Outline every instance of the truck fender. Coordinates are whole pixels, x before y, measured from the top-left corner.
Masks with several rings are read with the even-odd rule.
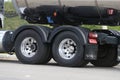
[[[120,44],[119,37],[120,39],[119,35],[120,37],[120,32],[113,30],[93,30],[94,33],[95,31],[98,35],[98,38],[99,44],[103,44],[101,45],[105,44],[109,44],[116,45]]]
[[[75,33],[76,35],[81,36],[78,38],[82,37],[83,41],[82,39],[83,43],[83,44],[87,44],[88,40],[87,42],[88,38],[88,34],[90,30],[85,28],[72,26],[61,26],[56,28],[51,32],[51,33],[49,37],[49,38],[48,42],[51,43],[58,34],[64,31],[71,31]]]
[[[46,27],[40,26],[40,27],[32,25],[24,25],[22,26],[16,30],[14,32],[12,39],[12,40],[14,43],[17,37],[22,31],[30,29],[34,30],[39,34],[42,39],[43,42],[47,42],[48,38],[47,40],[49,33],[50,29]]]

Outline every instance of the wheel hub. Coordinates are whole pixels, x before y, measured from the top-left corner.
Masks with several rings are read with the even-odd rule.
[[[63,40],[62,40],[59,46],[59,54],[62,58],[67,59],[72,59],[75,55],[77,49],[76,44],[72,39],[65,39]]]
[[[21,44],[21,50],[22,54],[26,57],[32,57],[36,54],[37,50],[37,42],[34,38],[30,37],[28,37],[24,39]]]

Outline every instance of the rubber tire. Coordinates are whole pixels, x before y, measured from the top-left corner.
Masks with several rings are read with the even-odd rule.
[[[51,59],[51,54],[49,52],[49,46],[48,45],[43,43],[39,34],[33,30],[26,30],[22,32],[17,36],[15,43],[15,51],[16,55],[19,60],[20,61],[25,64],[44,64],[48,63]],[[38,48],[38,50],[34,56],[29,58],[30,57],[26,57],[21,53],[20,46],[22,41],[26,38],[28,37],[31,37],[35,39],[37,42],[39,46],[37,46]]]
[[[60,32],[62,33],[58,34],[54,40],[52,48],[53,58],[59,65],[69,67],[77,67],[81,66],[81,67],[85,66],[88,62],[84,60],[84,52],[83,41],[82,37],[81,40],[79,37],[81,36],[78,37],[75,33],[68,31],[64,31],[66,32]],[[68,60],[63,58],[59,55],[59,50],[58,52],[59,45],[62,40],[67,39],[65,38],[69,38],[73,40],[74,40],[77,45],[77,53],[76,54],[72,59]]]
[[[98,55],[98,59],[95,61],[91,61],[92,64],[97,67],[112,67],[118,65],[119,63],[117,60],[117,46],[115,45],[102,45],[104,46],[99,46]],[[104,56],[101,56],[102,55]]]

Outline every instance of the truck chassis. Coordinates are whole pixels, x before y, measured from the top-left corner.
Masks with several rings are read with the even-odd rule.
[[[7,53],[15,52],[17,57],[22,63],[29,64],[45,64],[47,63],[53,58],[59,65],[71,67],[76,67],[80,66],[81,67],[86,66],[90,61],[94,66],[105,67],[112,67],[118,65],[120,60],[120,32],[113,30],[101,30],[103,29],[95,30],[91,30],[80,26],[78,25],[87,24],[108,25],[119,25],[120,20],[119,19],[120,14],[119,10],[113,8],[105,7],[100,7],[99,6],[100,10],[95,6],[79,6],[75,7],[61,6],[57,6],[46,5],[42,6],[38,6],[34,8],[29,8],[29,7],[24,9],[23,14],[20,14],[22,18],[29,22],[30,23],[37,24],[48,24],[53,26],[53,28],[45,27],[47,26],[24,25],[20,27],[14,31],[0,31],[0,52],[9,52]],[[86,10],[88,10],[87,12],[86,14]],[[15,0],[13,0],[14,3]]]

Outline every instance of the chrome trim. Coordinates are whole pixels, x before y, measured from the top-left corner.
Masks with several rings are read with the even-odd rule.
[[[0,31],[0,52],[5,52],[3,44],[5,35],[7,31]]]

